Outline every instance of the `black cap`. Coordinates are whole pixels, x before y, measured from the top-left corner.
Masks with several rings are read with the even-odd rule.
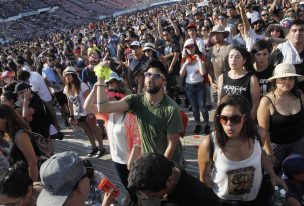
[[[167,71],[167,70],[163,63],[157,60],[151,60],[148,64],[148,65],[145,70],[146,71],[150,68],[155,67],[153,68],[158,68],[160,71],[165,77],[166,79],[168,74]]]
[[[16,93],[25,89],[30,88],[31,88],[31,84],[30,86],[29,84],[24,82],[21,82],[17,84],[16,84],[14,93],[15,92]]]

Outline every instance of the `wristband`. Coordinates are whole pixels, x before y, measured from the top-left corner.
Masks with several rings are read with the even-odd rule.
[[[105,87],[107,85],[105,84],[95,84],[100,87]]]

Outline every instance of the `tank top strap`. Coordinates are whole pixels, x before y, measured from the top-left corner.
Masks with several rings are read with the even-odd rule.
[[[299,96],[301,107],[301,112],[303,109],[302,100],[301,95],[302,97],[302,91],[300,91],[300,98]]]
[[[210,139],[210,150],[209,155],[213,163],[213,159],[215,153],[216,154],[216,152],[217,152],[219,148],[217,143],[216,140],[215,136],[215,132],[211,132],[213,133],[210,133],[209,137]],[[216,158],[216,157],[215,155],[215,160]]]
[[[276,112],[276,108],[270,97],[269,98],[266,94],[264,97],[265,97],[269,100],[273,107]]]

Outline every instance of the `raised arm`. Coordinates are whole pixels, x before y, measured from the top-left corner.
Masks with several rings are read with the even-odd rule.
[[[172,20],[172,16],[168,13],[168,16],[169,22],[174,29],[176,35],[179,36],[180,36],[180,31],[176,23]]]
[[[118,101],[114,101],[110,102],[107,101],[107,97],[105,91],[105,86],[104,79],[98,79],[97,96],[97,112],[105,113],[124,112],[128,110],[129,109],[129,105],[128,104],[125,100],[124,98]]]
[[[239,5],[238,3],[238,7],[241,17],[244,27],[244,31],[245,35],[247,35],[251,26],[250,25],[249,21],[246,15],[245,8],[245,0],[240,0]]]

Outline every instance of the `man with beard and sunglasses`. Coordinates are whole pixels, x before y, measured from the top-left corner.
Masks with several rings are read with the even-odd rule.
[[[167,71],[164,65],[158,61],[151,61],[147,67],[144,74],[144,84],[145,92],[142,94],[135,94],[129,95],[118,101],[107,102],[107,97],[104,88],[105,86],[104,79],[98,79],[97,104],[92,104],[89,100],[94,101],[90,96],[95,94],[91,92],[84,105],[85,109],[91,113],[107,113],[131,111],[135,114],[139,126],[142,150],[142,154],[149,153],[158,153],[163,155],[170,160],[172,160],[178,167],[182,167],[182,156],[181,145],[179,139],[179,133],[183,131],[182,121],[178,105],[170,97],[165,94],[164,89],[166,82]]]

